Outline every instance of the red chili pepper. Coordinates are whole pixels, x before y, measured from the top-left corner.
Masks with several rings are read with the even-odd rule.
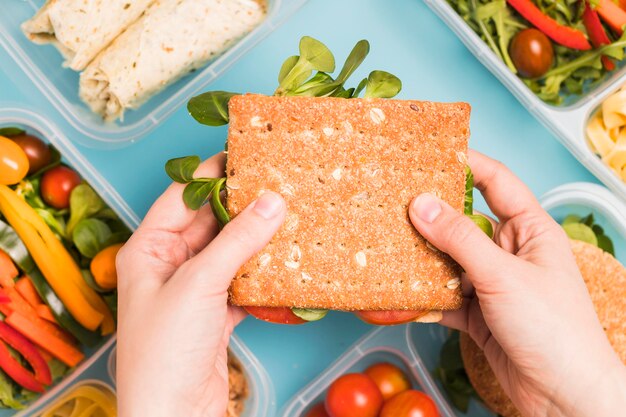
[[[611,0],[600,0],[596,8],[595,9],[603,20],[606,22],[609,27],[615,31],[620,35],[623,33],[623,28],[626,23],[626,12]]]
[[[572,49],[581,50],[590,50],[591,46],[586,38],[584,33],[572,27],[562,25],[552,18],[546,15],[530,0],[507,0],[510,6],[514,8],[517,12],[555,42]]]
[[[611,42],[602,25],[598,13],[591,8],[588,2],[586,2],[584,12],[582,16],[582,19],[592,44],[595,48],[610,44]],[[602,56],[602,61],[605,68],[609,71],[615,70],[615,63],[607,56]]]
[[[33,344],[17,331],[9,326],[5,322],[0,322],[0,368],[6,372],[13,380],[21,386],[31,391],[41,393],[45,391],[44,385],[51,385],[52,379],[49,366]],[[33,369],[34,373],[28,370],[12,356],[7,346],[7,344],[23,356]]]

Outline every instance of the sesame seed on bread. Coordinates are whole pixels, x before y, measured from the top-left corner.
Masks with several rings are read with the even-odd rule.
[[[439,103],[382,99],[348,99],[245,95],[232,97],[229,104],[227,210],[234,217],[267,189],[280,193],[287,202],[286,221],[268,246],[241,268],[231,286],[230,295],[232,304],[252,306],[318,308],[342,310],[446,310],[460,308],[462,298],[458,280],[461,268],[447,256],[428,245],[408,220],[407,208],[413,198],[423,192],[433,192],[461,213],[463,208],[470,107],[463,103]]]

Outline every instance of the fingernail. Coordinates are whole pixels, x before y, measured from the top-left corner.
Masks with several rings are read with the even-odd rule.
[[[254,211],[262,217],[267,220],[271,219],[280,213],[282,209],[284,204],[282,198],[278,194],[271,192],[266,192],[259,197],[254,204]]]
[[[438,199],[430,193],[425,193],[418,196],[414,201],[412,205],[412,211],[416,214],[418,218],[428,223],[432,223],[438,216],[441,213],[442,209],[441,205]]]

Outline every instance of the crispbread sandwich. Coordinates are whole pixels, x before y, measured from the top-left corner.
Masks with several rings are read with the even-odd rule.
[[[597,314],[611,345],[626,365],[626,299],[624,295],[626,288],[626,270],[622,264],[610,254],[592,244],[576,240],[571,240],[571,245],[578,266],[588,289]],[[465,369],[470,381],[476,392],[490,410],[504,417],[517,417],[521,416],[498,382],[482,351],[467,334],[461,334],[460,340],[461,352]]]
[[[246,264],[235,277],[230,290],[230,302],[258,313],[259,308],[294,308],[307,311],[333,310],[418,311],[423,313],[460,308],[460,267],[448,256],[436,250],[421,237],[409,221],[407,210],[412,199],[421,193],[429,192],[437,195],[461,213],[464,206],[466,153],[468,144],[470,106],[464,103],[439,103],[403,100],[284,97],[242,95],[231,97],[229,104],[229,118],[226,198],[229,215],[235,216],[262,193],[270,190],[281,194],[287,204],[287,218],[268,246]]]

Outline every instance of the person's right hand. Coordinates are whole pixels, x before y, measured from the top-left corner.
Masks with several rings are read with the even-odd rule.
[[[415,199],[409,211],[410,218],[419,232],[436,247],[456,260],[466,271],[463,283],[464,302],[462,310],[445,313],[442,324],[467,332],[483,350],[501,385],[524,416],[623,416],[626,399],[626,368],[611,347],[596,316],[595,311],[563,230],[542,208],[527,187],[503,165],[476,152],[470,152],[470,163],[475,179],[475,184],[500,222],[495,225],[494,242],[490,239],[470,220],[433,195],[423,194]]]

